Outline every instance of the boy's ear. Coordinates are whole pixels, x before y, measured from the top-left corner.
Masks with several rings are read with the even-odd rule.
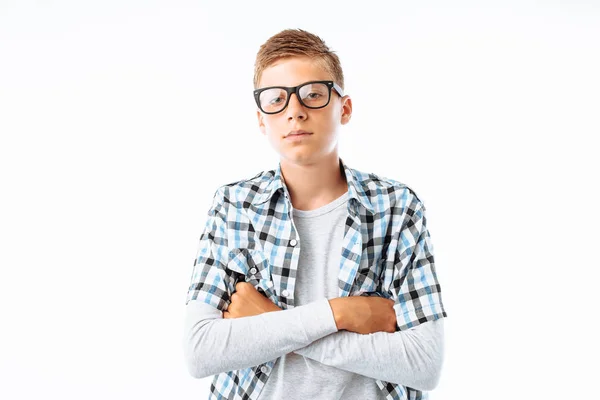
[[[263,135],[266,135],[266,131],[265,127],[262,113],[257,109],[257,116],[258,120],[259,128]]]
[[[342,99],[342,103],[341,124],[343,125],[347,124],[350,120],[352,113],[352,102],[350,97],[346,95]]]

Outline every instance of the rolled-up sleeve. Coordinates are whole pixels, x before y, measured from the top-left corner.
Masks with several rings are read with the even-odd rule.
[[[385,274],[390,278],[385,281],[384,288],[395,302],[394,308],[396,311],[398,330],[405,330],[427,321],[433,321],[447,316],[442,301],[440,285],[437,278],[431,238],[427,225],[426,210],[424,204],[415,197],[409,208],[408,217],[396,236],[397,237],[394,262],[388,264],[389,271]]]
[[[221,311],[226,310],[230,302],[230,297],[232,290],[231,276],[227,274],[226,268],[229,258],[227,230],[227,205],[222,186],[215,192],[205,225],[199,241],[190,283],[186,299],[186,305],[192,300],[197,300],[211,305]]]

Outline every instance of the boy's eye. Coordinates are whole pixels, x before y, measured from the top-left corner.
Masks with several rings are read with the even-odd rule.
[[[300,93],[303,100],[309,101],[311,106],[321,105],[321,102],[326,102],[328,97],[328,88],[325,84],[319,83],[312,83],[304,86],[300,89]]]

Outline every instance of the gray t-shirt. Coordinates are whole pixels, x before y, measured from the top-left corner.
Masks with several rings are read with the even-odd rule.
[[[317,209],[307,211],[292,209],[292,215],[295,226],[302,242],[297,273],[294,298],[298,306],[307,304],[324,296],[329,300],[338,297],[338,279],[344,227],[347,216],[348,192],[332,202]],[[260,395],[258,400],[303,399],[384,399],[382,392],[377,386],[374,379],[323,364],[319,362],[295,353],[288,353],[278,359],[268,380]]]

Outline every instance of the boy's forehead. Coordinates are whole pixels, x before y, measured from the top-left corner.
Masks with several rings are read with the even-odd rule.
[[[317,80],[332,80],[333,78],[324,66],[324,64],[321,60],[304,57],[290,57],[277,60],[264,69],[260,78],[258,87],[277,86],[295,86],[308,81]]]

